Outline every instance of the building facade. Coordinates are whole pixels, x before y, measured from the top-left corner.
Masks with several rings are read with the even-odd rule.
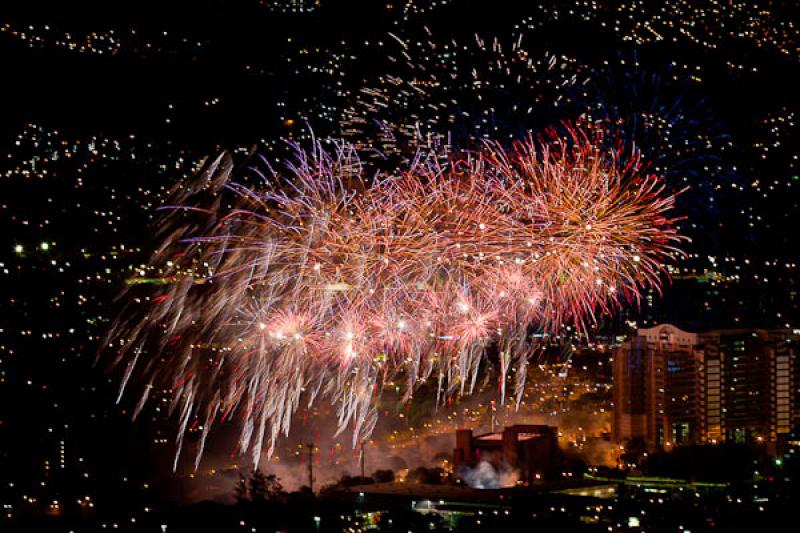
[[[474,436],[471,429],[459,429],[456,433],[456,447],[453,454],[455,468],[457,472],[462,465],[473,467],[482,461],[488,461],[498,469],[503,465],[519,470],[521,481],[530,483],[534,479],[555,477],[559,466],[560,450],[558,446],[558,431],[556,427],[544,425],[532,425],[524,424],[506,427],[502,432],[495,432]]]
[[[676,445],[725,442],[775,442],[797,425],[799,395],[796,356],[793,336],[785,331],[746,329],[717,330],[699,334],[684,331],[667,324],[643,329],[616,350],[613,365],[614,402],[613,435],[617,443],[641,439],[648,449],[669,448]]]

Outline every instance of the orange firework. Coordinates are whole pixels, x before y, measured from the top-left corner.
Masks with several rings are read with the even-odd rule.
[[[191,206],[192,197],[182,198],[178,226],[161,246],[153,262],[176,281],[159,289],[158,302],[142,314],[123,314],[111,336],[121,344],[118,359],[127,363],[123,386],[131,379],[171,387],[180,422],[179,445],[189,421],[201,419],[204,439],[216,419],[238,413],[243,417],[240,450],[251,450],[256,460],[264,447],[271,454],[280,433],[288,433],[292,416],[300,404],[325,399],[337,405],[340,431],[351,427],[355,444],[371,433],[376,422],[375,395],[385,381],[404,376],[407,398],[419,382],[432,377],[438,384],[439,398],[472,392],[487,346],[497,346],[501,361],[501,394],[505,395],[505,374],[512,368],[522,369],[537,346],[531,335],[534,331],[556,333],[569,324],[584,334],[599,316],[639,297],[642,288],[658,288],[668,260],[680,253],[673,219],[668,216],[675,197],[664,193],[659,178],[643,173],[635,156],[624,168],[593,132],[570,127],[567,134],[520,141],[507,150],[493,143],[445,162],[436,154],[421,156],[397,171],[370,176],[351,145],[340,143],[331,154],[318,145],[286,164],[287,173],[271,176],[259,190],[228,183],[231,166],[219,158],[200,178],[213,199],[205,205]],[[219,199],[224,185],[235,192],[235,205]],[[169,251],[181,252],[182,266],[164,262]],[[202,214],[201,221],[185,218],[187,210]],[[517,402],[525,382],[517,380]]]

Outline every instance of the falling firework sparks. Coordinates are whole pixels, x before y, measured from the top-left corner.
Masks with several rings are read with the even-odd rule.
[[[574,95],[580,94],[587,80],[587,68],[568,57],[546,53],[542,55],[529,53],[520,35],[516,39],[484,38],[478,35],[464,42],[437,40],[426,27],[425,34],[415,37],[390,34],[386,41],[387,71],[366,82],[357,92],[346,94],[340,124],[343,136],[383,157],[414,152],[416,148],[426,147],[474,145],[486,139],[508,141],[566,116],[559,110],[569,106]]]
[[[200,460],[207,435],[214,422],[238,415],[243,420],[238,450],[251,453],[256,464],[264,448],[270,456],[280,435],[289,433],[292,417],[299,407],[324,399],[337,407],[339,432],[351,428],[354,446],[372,433],[377,421],[376,399],[386,382],[404,379],[406,400],[422,381],[438,382],[438,399],[472,393],[487,347],[495,347],[501,358],[501,397],[510,368],[523,368],[537,348],[532,331],[557,332],[568,324],[582,332],[622,304],[637,301],[642,288],[659,288],[666,261],[680,253],[673,219],[666,215],[675,202],[655,176],[644,174],[634,156],[620,167],[616,154],[601,148],[596,134],[571,127],[564,137],[554,133],[513,145],[509,151],[494,142],[445,164],[439,154],[417,157],[402,169],[369,177],[352,144],[340,143],[329,153],[318,142],[309,153],[299,149],[284,173],[273,173],[256,189],[229,182],[233,164],[224,155],[209,164],[196,183],[184,186],[176,206],[165,208],[167,234],[153,260],[168,280],[161,286],[131,284],[129,290],[154,290],[147,302],[122,315],[108,337],[117,352],[116,363],[125,368],[121,389],[135,382],[146,385],[134,413],[140,412],[153,386],[172,390],[171,410],[179,420],[177,463],[185,434],[191,423],[203,426],[194,464]],[[517,378],[515,394],[519,398],[524,382]]]

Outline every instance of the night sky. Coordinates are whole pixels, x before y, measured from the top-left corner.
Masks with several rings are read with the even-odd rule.
[[[650,169],[664,177],[667,191],[682,191],[676,208],[680,230],[692,240],[662,291],[602,322],[595,332],[604,339],[629,333],[632,327],[670,322],[691,330],[731,327],[800,328],[798,252],[800,152],[796,79],[800,79],[799,10],[791,0],[740,2],[689,0],[674,6],[669,2],[422,0],[297,0],[52,1],[26,0],[0,6],[0,55],[3,69],[0,132],[0,503],[18,503],[21,494],[44,501],[93,497],[107,517],[132,516],[163,497],[187,497],[170,473],[176,421],[157,409],[133,424],[130,420],[132,401],[115,402],[120,369],[109,371],[100,345],[121,305],[115,298],[151,257],[157,212],[173,185],[193,175],[204,157],[228,150],[241,171],[261,155],[274,164],[290,152],[289,142],[307,143],[310,138],[345,138],[361,147],[376,168],[407,157],[421,144],[410,130],[466,150],[488,137],[506,143],[569,121],[586,121],[608,128],[623,142],[637,146]],[[222,434],[212,446],[208,467],[232,463],[232,439]],[[399,132],[386,144],[380,124]],[[177,474],[185,478],[191,470],[187,462]]]

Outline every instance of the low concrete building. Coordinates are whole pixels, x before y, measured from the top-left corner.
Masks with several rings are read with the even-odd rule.
[[[519,471],[521,481],[528,483],[537,479],[556,477],[558,472],[560,453],[557,440],[558,432],[556,427],[544,425],[513,425],[501,431],[474,436],[471,429],[461,429],[456,431],[456,447],[454,451],[454,463],[457,471],[463,465],[473,467],[482,461],[491,462],[498,470],[505,466]]]

